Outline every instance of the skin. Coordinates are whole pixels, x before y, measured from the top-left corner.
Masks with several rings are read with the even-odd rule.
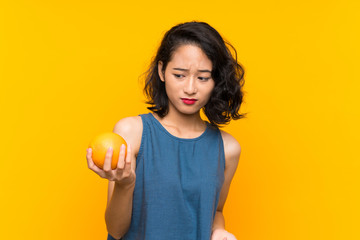
[[[199,47],[192,45],[185,45],[179,47],[174,53],[164,72],[161,71],[163,62],[158,63],[159,76],[165,84],[166,92],[169,99],[169,112],[165,117],[161,118],[155,114],[152,115],[173,135],[180,138],[194,138],[199,136],[206,130],[206,123],[200,118],[200,110],[204,107],[211,95],[214,88],[215,82],[211,77],[212,63],[205,54]],[[128,144],[127,160],[124,157],[125,153],[124,149],[121,149],[119,159],[118,168],[114,170],[110,169],[112,152],[108,150],[104,165],[104,170],[98,168],[93,164],[90,150],[87,155],[88,163],[89,168],[95,172],[100,176],[109,180],[107,208],[107,214],[111,220],[110,211],[125,211],[131,218],[131,211],[123,209],[119,210],[120,196],[118,202],[111,201],[114,193],[115,195],[128,194],[130,196],[135,184],[136,177],[135,173],[136,165],[136,158],[139,151],[143,129],[141,116],[122,118],[115,126],[113,131],[123,137]],[[240,145],[235,138],[228,133],[221,130],[221,134],[224,142],[225,160],[225,178],[224,183],[221,189],[219,201],[212,229],[212,233],[211,240],[232,240],[236,239],[234,235],[226,231],[224,217],[222,213],[233,177],[236,171],[241,151]],[[110,219],[107,223],[109,233],[115,237],[121,237],[129,226],[130,222],[117,223],[115,224],[124,226],[122,233],[112,230]],[[187,105],[180,98],[192,98],[197,100],[193,105]],[[117,190],[116,186],[120,189],[131,189],[127,192],[118,193],[122,190]],[[126,207],[130,208],[131,204],[127,203]],[[210,72],[203,72],[199,70],[207,70]]]

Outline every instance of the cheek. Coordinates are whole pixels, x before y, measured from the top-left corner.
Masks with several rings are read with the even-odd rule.
[[[214,84],[212,84],[209,88],[208,90],[208,94],[209,98],[210,98],[214,90]]]
[[[166,93],[169,98],[173,97],[176,92],[176,89],[173,85],[169,84],[165,84],[165,87]]]
[[[212,94],[213,88],[208,90],[207,89],[206,95],[205,93],[206,97],[204,99],[203,105],[206,105],[208,102]]]
[[[174,79],[170,76],[168,76],[167,80],[166,78],[165,89],[170,92],[175,92],[182,88],[180,84]]]

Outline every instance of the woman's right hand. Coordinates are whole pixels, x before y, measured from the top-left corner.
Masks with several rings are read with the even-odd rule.
[[[127,148],[126,160],[125,157],[125,145],[122,145],[120,149],[119,160],[118,158],[117,168],[113,170],[111,168],[111,162],[113,151],[110,147],[107,151],[105,158],[103,169],[101,169],[95,165],[92,159],[92,149],[90,148],[87,149],[87,157],[86,155],[88,167],[90,169],[100,176],[100,177],[108,179],[110,181],[114,181],[122,186],[135,185],[136,175],[131,165],[131,156],[132,156],[130,143]]]

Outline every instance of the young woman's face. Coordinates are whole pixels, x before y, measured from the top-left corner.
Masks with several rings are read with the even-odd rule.
[[[193,114],[198,113],[202,107],[204,107],[208,101],[214,88],[215,83],[211,76],[212,66],[212,62],[199,47],[192,45],[182,45],[173,53],[172,60],[168,62],[164,75],[161,71],[163,63],[160,61],[158,65],[158,70],[160,78],[165,83],[165,87],[169,102],[169,112],[175,110],[183,114]]]

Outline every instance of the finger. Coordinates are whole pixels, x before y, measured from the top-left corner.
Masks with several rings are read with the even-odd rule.
[[[87,149],[87,154],[86,156],[87,160],[88,168],[99,174],[100,171],[101,173],[101,169],[96,166],[92,159],[92,149],[90,148]]]
[[[121,170],[124,168],[125,162],[124,163],[125,159],[124,160],[125,156],[125,146],[123,143],[120,148],[120,152],[117,166],[118,169]]]
[[[132,151],[131,146],[132,145],[128,144],[127,149],[127,154],[125,164],[125,171],[131,171],[131,153]]]
[[[111,167],[112,157],[113,151],[112,147],[109,147],[107,150],[104,162],[103,169],[105,172],[109,172],[113,169]]]
[[[227,239],[230,240],[237,240],[235,236],[233,234],[229,233],[228,232],[229,236],[227,236]]]

